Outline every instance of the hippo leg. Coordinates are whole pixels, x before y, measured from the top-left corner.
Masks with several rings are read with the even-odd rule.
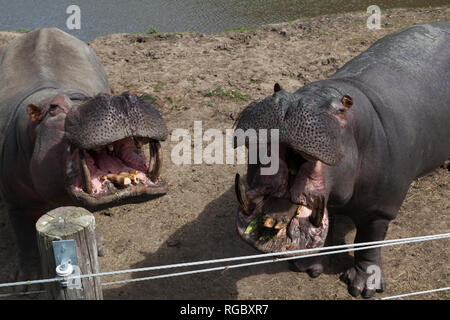
[[[322,274],[326,268],[330,265],[331,261],[331,256],[327,255],[323,255],[321,256],[312,257],[308,258],[303,258],[289,261],[290,267],[291,270],[297,272],[305,272],[312,278],[316,278]],[[334,235],[335,225],[334,216],[330,214],[329,221],[329,228],[327,238],[324,247],[330,246],[334,244]],[[327,250],[323,250],[322,252]]]
[[[35,280],[40,278],[40,262],[37,245],[35,224],[38,218],[42,213],[41,211],[33,210],[27,210],[12,208],[8,210],[11,223],[16,237],[16,242],[19,250],[17,264],[11,278],[12,281],[16,281]],[[40,288],[27,286],[25,287],[15,287],[16,292],[21,292],[29,290],[36,290]],[[35,219],[31,219],[30,217],[36,217]]]
[[[379,273],[379,287],[375,289],[368,287],[368,279],[370,275],[368,267],[373,266],[378,267],[381,272],[381,248],[365,250],[355,251],[355,264],[342,274],[340,279],[348,285],[348,290],[351,295],[355,297],[359,296],[360,294],[365,298],[370,298],[377,292],[383,292],[386,288],[386,283],[382,272]],[[384,240],[390,220],[380,218],[380,219],[367,220],[355,222],[357,230],[355,239],[355,243],[358,243]],[[378,217],[383,215],[378,212],[378,213],[371,215],[362,215],[367,216]]]

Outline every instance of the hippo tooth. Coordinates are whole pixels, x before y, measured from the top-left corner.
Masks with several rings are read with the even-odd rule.
[[[314,200],[312,212],[309,218],[310,222],[316,227],[320,227],[322,225],[322,221],[324,216],[324,202],[325,204],[324,196],[320,196],[314,199]]]
[[[109,152],[113,152],[114,150],[114,146],[112,144],[108,144],[110,145],[107,145],[107,148]]]
[[[83,189],[86,193],[91,194],[92,192],[92,185],[90,173],[89,169],[87,165],[86,160],[84,153],[85,152],[81,149],[79,150],[80,168],[81,175],[82,177]]]
[[[236,174],[235,179],[235,191],[237,199],[241,209],[245,215],[250,215],[253,211],[250,207],[251,202],[250,201],[246,193],[245,186],[241,183],[239,174]]]
[[[148,168],[149,175],[154,170],[156,159],[155,148],[154,150],[153,145],[151,142],[149,145],[149,166],[148,164],[149,170]]]
[[[150,153],[151,157],[150,161],[151,163],[153,158],[154,160],[154,164],[152,168],[150,170],[150,180],[154,181],[155,183],[160,176],[162,165],[162,151],[160,143],[157,141],[155,142],[150,144],[150,149],[153,149],[153,152]]]

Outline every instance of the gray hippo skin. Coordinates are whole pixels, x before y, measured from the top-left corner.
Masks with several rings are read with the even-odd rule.
[[[355,242],[379,241],[385,238],[389,222],[395,218],[411,183],[416,178],[442,165],[450,156],[450,22],[439,22],[413,26],[382,38],[364,52],[347,63],[330,78],[309,84],[290,94],[276,84],[274,94],[259,102],[252,103],[242,111],[236,122],[236,129],[280,129],[280,166],[277,174],[270,176],[261,175],[261,164],[248,164],[246,183],[236,176],[236,192],[239,203],[236,228],[243,239],[262,252],[273,252],[327,246],[333,226],[330,219],[335,215],[347,215],[354,221],[357,230]],[[370,297],[386,288],[384,277],[377,289],[367,284],[367,268],[371,265],[381,266],[381,253],[379,249],[356,251],[354,265],[341,276],[352,296]],[[322,273],[326,258],[297,259],[293,264],[297,271],[306,271],[314,277]]]
[[[165,140],[167,136],[166,126],[158,111],[151,105],[126,92],[118,96],[111,96],[107,78],[98,58],[87,44],[57,29],[42,28],[31,32],[16,39],[0,49],[0,193],[6,203],[20,250],[19,259],[21,266],[38,266],[34,224],[41,215],[53,208],[65,205],[83,206],[93,210],[121,203],[144,201],[167,192],[167,184],[158,177],[161,169],[161,150],[159,141]],[[16,278],[36,276],[36,270],[21,269]],[[146,158],[142,146],[148,144],[150,159]]]

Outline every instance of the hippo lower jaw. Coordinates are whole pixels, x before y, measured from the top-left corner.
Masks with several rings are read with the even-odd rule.
[[[247,242],[261,252],[278,252],[320,247],[324,246],[329,226],[329,220],[323,185],[324,178],[323,169],[323,163],[308,156],[297,154],[296,159],[300,156],[302,162],[290,180],[295,179],[306,181],[300,187],[294,183],[289,183],[289,191],[282,197],[275,197],[271,195],[267,195],[256,204],[250,200],[238,174],[236,176],[235,189],[239,205],[236,224],[238,234]],[[290,159],[283,159],[290,163]]]
[[[67,150],[66,173],[66,189],[75,201],[86,207],[93,209],[98,209],[122,203],[139,202],[148,200],[165,194],[168,189],[167,183],[162,180],[160,176],[162,165],[162,153],[159,141],[138,137],[129,137],[111,143],[102,147],[89,150],[69,146]],[[143,150],[143,145],[148,145],[148,158]]]
[[[312,210],[306,207],[300,205],[301,209],[294,213],[288,222],[280,228],[266,228],[264,221],[265,214],[259,215],[246,216],[239,207],[237,211],[237,220],[236,225],[238,234],[248,243],[260,251],[267,253],[279,252],[312,248],[323,247],[327,234],[329,225],[329,221],[327,209],[324,209],[324,216],[320,227],[315,227],[309,220]]]

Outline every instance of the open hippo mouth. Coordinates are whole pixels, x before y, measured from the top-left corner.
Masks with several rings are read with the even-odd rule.
[[[144,201],[166,193],[169,185],[160,178],[162,166],[162,152],[160,142],[166,138],[167,130],[161,117],[153,106],[138,99],[134,96],[125,93],[119,96],[111,97],[105,94],[98,96],[91,101],[69,112],[66,119],[66,137],[68,141],[66,169],[66,187],[74,199],[91,208],[97,208],[127,202],[135,202]]]
[[[280,165],[278,173],[272,176],[266,176],[260,175],[260,167],[254,168],[249,167],[247,179],[251,188],[246,188],[239,175],[236,175],[235,184],[235,190],[239,206],[237,216],[237,231],[242,238],[257,249],[264,252],[277,252],[309,248],[320,247],[324,245],[328,230],[329,222],[325,196],[325,183],[323,167],[323,163],[304,153],[297,152],[286,146],[280,146]]]

